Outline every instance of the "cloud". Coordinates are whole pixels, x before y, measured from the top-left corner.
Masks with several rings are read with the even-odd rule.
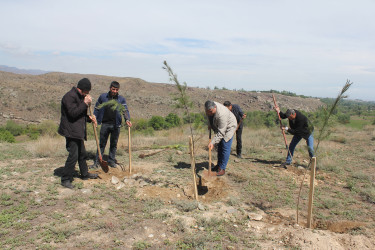
[[[269,89],[286,90],[307,95],[337,95],[332,89],[341,87],[341,82],[349,78],[359,84],[352,87],[374,82],[375,48],[375,18],[373,14],[375,2],[370,0],[360,0],[355,2],[343,0],[305,2],[295,0],[239,1],[210,0],[174,1],[170,0],[150,1],[102,1],[96,0],[68,1],[25,0],[21,1],[0,1],[0,32],[7,35],[0,37],[0,52],[2,56],[2,63],[11,66],[71,72],[140,77],[148,81],[165,82],[169,79],[161,69],[162,62],[166,60],[180,76],[181,80],[195,85],[223,87],[241,89]],[[367,96],[368,88],[362,95]]]

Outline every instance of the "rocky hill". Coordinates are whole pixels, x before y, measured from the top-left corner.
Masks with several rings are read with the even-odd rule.
[[[1,99],[0,106],[0,124],[4,124],[9,119],[27,122],[38,123],[46,119],[58,121],[60,116],[60,104],[62,96],[74,86],[81,78],[86,77],[90,79],[93,85],[91,93],[95,102],[99,94],[108,91],[110,82],[114,80],[118,81],[121,85],[120,92],[126,98],[132,118],[149,118],[154,115],[159,115],[164,116],[171,112],[183,113],[183,110],[176,111],[174,105],[173,94],[177,94],[177,89],[174,84],[160,83],[150,83],[138,78],[75,74],[61,73],[53,72],[40,75],[18,74],[8,72],[0,71],[0,95]],[[273,105],[272,95],[268,93],[260,93],[244,91],[220,90],[213,90],[202,88],[197,88],[189,87],[187,92],[194,104],[193,112],[202,112],[205,100],[213,100],[222,103],[227,100],[240,105],[244,111],[249,111],[260,110],[267,111],[272,109]],[[307,111],[313,111],[323,104],[319,99],[294,97],[275,94],[280,108],[285,108],[290,107]]]

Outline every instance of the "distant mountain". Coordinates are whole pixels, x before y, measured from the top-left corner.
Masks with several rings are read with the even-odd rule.
[[[0,71],[10,72],[12,73],[21,74],[38,75],[49,73],[49,71],[46,71],[34,69],[20,69],[15,67],[11,67],[4,65],[0,65]]]

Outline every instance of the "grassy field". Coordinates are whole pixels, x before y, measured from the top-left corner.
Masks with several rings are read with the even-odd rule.
[[[306,229],[306,222],[309,187],[308,153],[304,140],[297,146],[293,165],[285,169],[279,167],[286,155],[283,139],[279,129],[243,129],[244,159],[238,160],[232,154],[225,176],[211,180],[200,177],[208,165],[208,135],[201,133],[196,136],[196,160],[199,201],[194,200],[193,184],[188,147],[188,128],[179,128],[157,132],[154,136],[132,135],[132,173],[128,173],[129,167],[127,130],[122,132],[118,148],[118,160],[126,167],[124,172],[119,167],[106,174],[99,170],[100,179],[83,181],[77,176],[74,181],[76,188],[72,190],[63,188],[60,184],[61,171],[67,156],[64,138],[43,137],[36,141],[0,144],[0,249],[104,249],[300,249],[375,249],[375,243],[375,126],[352,120],[350,125],[336,127],[327,140],[321,142],[317,154],[317,170],[314,203],[314,229]],[[92,164],[97,144],[92,139],[85,144],[90,156],[88,164]],[[297,201],[301,183],[302,187],[299,208],[299,222],[297,225]],[[213,152],[213,162],[216,163],[216,152]],[[141,160],[140,155],[147,155]]]

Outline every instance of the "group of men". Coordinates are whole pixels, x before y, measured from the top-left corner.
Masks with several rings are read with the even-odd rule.
[[[100,150],[103,155],[109,136],[110,138],[110,146],[108,160],[108,164],[112,167],[116,167],[116,153],[118,140],[123,116],[127,125],[131,127],[130,115],[127,106],[125,98],[119,94],[120,84],[116,81],[111,82],[109,92],[101,94],[98,99],[95,106],[95,110],[93,115],[87,115],[87,110],[93,100],[89,93],[91,90],[91,83],[89,79],[83,78],[78,82],[77,86],[73,88],[63,96],[61,103],[61,118],[60,125],[58,130],[59,134],[66,138],[66,148],[69,154],[65,164],[61,178],[61,183],[64,187],[73,188],[72,181],[75,170],[75,166],[78,160],[81,177],[83,180],[99,178],[97,174],[88,173],[88,167],[86,162],[87,154],[84,143],[87,138],[86,123],[89,122],[94,123],[95,127],[101,124],[100,137]],[[217,144],[217,165],[211,170],[216,171],[216,176],[221,176],[225,175],[225,171],[229,160],[234,134],[236,134],[236,156],[242,159],[242,139],[243,121],[246,117],[246,115],[239,106],[226,100],[223,104],[209,100],[205,102],[205,110],[208,120],[208,129],[214,131],[214,136],[208,146],[209,149],[213,149]],[[285,161],[282,166],[291,164],[294,151],[296,146],[302,138],[306,140],[310,157],[314,157],[313,140],[313,132],[314,128],[306,116],[297,110],[289,109],[284,114],[277,106],[276,109],[282,119],[288,118],[289,122],[289,127],[284,126],[280,127],[294,136],[289,146],[288,153]],[[118,109],[114,109],[108,105],[100,105],[111,100],[115,100],[124,107],[124,112],[120,113]],[[91,168],[98,168],[98,152]]]
[[[108,160],[108,164],[112,167],[116,167],[116,153],[118,140],[123,116],[127,125],[131,127],[130,115],[127,106],[125,98],[118,94],[120,85],[117,81],[111,82],[109,92],[101,94],[98,99],[95,106],[95,110],[93,115],[87,115],[87,110],[93,100],[89,93],[91,90],[91,83],[89,79],[83,78],[78,82],[77,86],[73,88],[63,96],[61,103],[61,118],[58,133],[66,138],[66,148],[69,154],[64,166],[61,178],[61,183],[64,187],[71,188],[75,188],[72,184],[75,167],[78,160],[81,177],[83,180],[99,178],[97,174],[88,173],[87,158],[87,154],[84,143],[87,138],[86,122],[93,122],[96,126],[101,124],[100,137],[100,150],[103,156],[107,141],[110,136],[110,146]],[[125,111],[121,115],[118,109],[113,109],[109,105],[99,108],[100,105],[111,100],[116,100],[119,104],[123,106]],[[98,152],[94,162],[91,168],[98,168]]]

